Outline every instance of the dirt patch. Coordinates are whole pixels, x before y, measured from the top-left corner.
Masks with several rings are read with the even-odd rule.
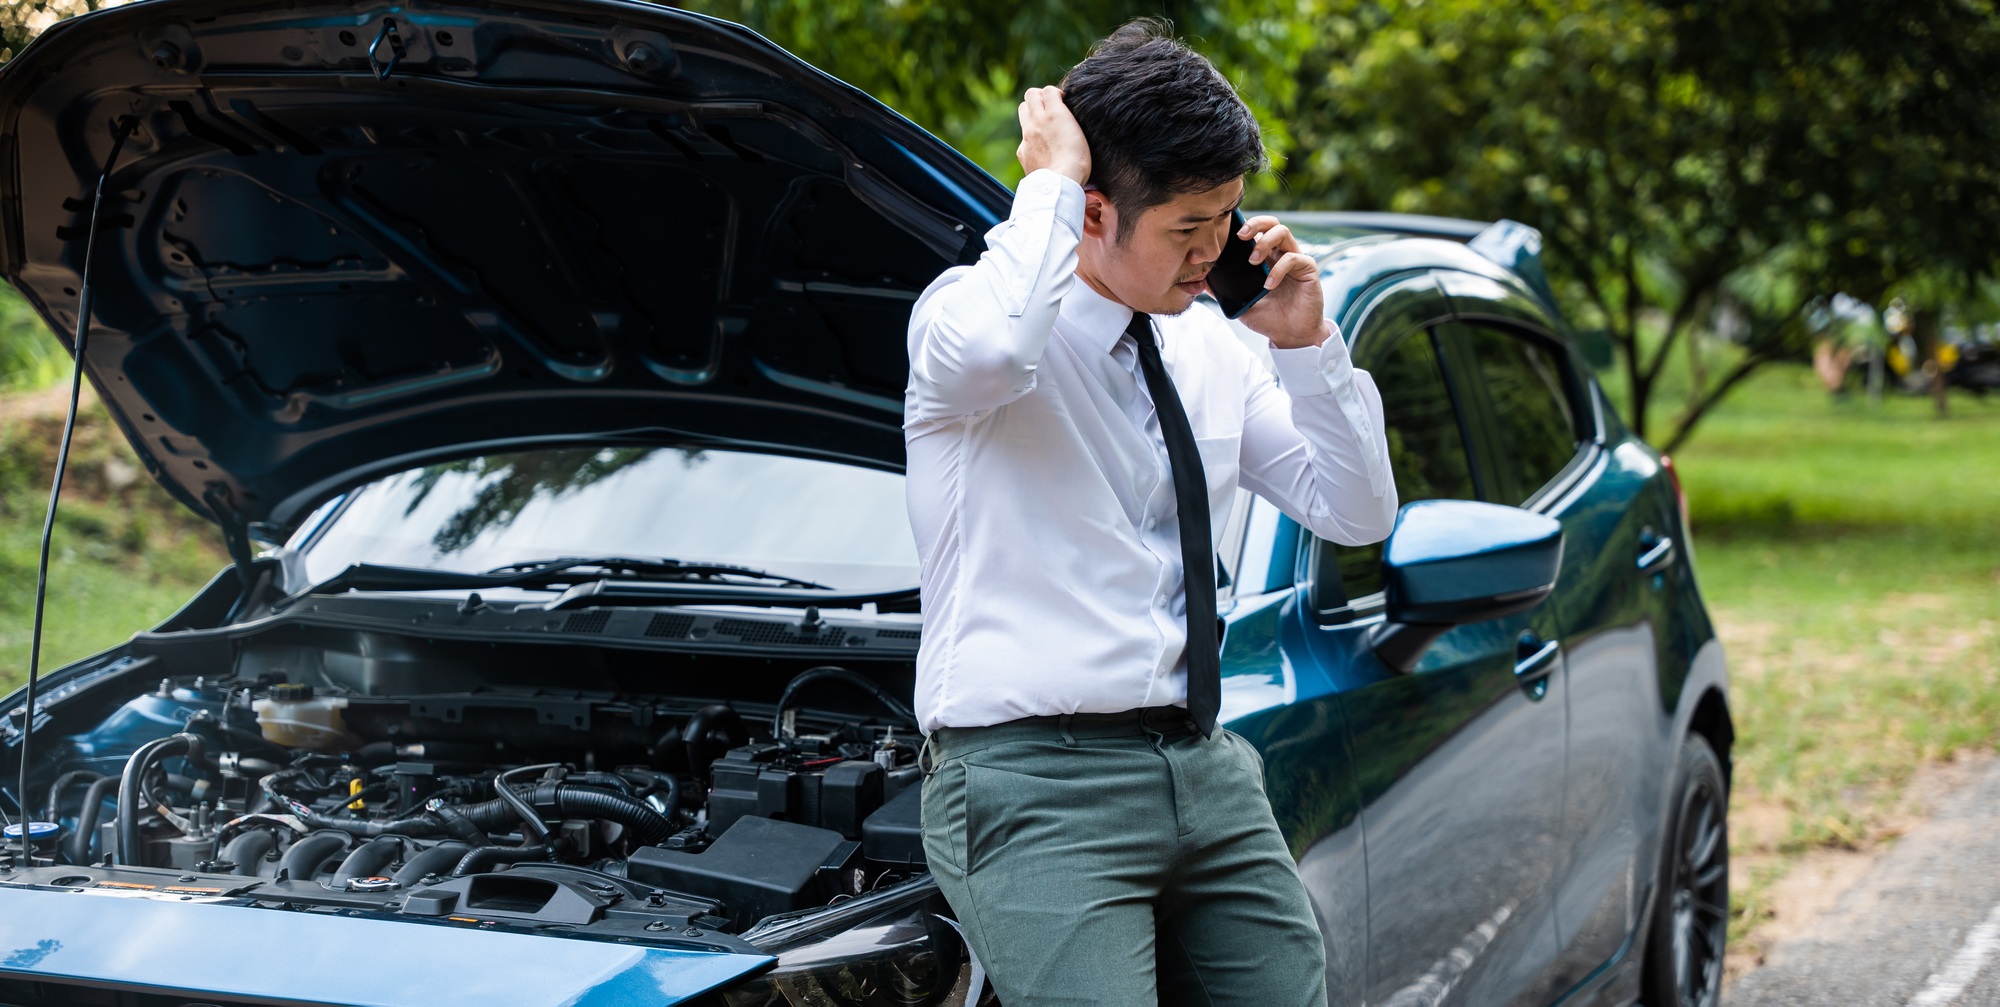
[[[1725,986],[1765,962],[1773,946],[1810,931],[1833,909],[1837,900],[1865,875],[1886,848],[1880,846],[1865,850],[1814,849],[1788,863],[1773,854],[1745,855],[1732,864],[1732,875],[1784,872],[1759,893],[1753,910],[1757,917],[1749,935],[1728,946],[1724,966]]]
[[[1793,812],[1781,802],[1754,796],[1745,796],[1739,793],[1733,802],[1729,814],[1732,844],[1739,850],[1763,852],[1774,849],[1786,836],[1790,828]]]
[[[1731,811],[1731,827],[1743,847],[1761,851],[1736,857],[1732,863],[1732,898],[1753,898],[1748,910],[1754,914],[1749,936],[1730,945],[1725,961],[1725,987],[1764,962],[1773,947],[1795,938],[1819,934],[1838,924],[1834,911],[1837,903],[1900,837],[1922,824],[1944,797],[1970,784],[1993,764],[1997,755],[1989,751],[1960,751],[1953,758],[1921,765],[1867,835],[1857,837],[1856,849],[1816,848],[1790,859],[1768,851],[1789,827],[1790,811],[1776,802],[1753,799],[1740,801]]]
[[[1737,619],[1718,614],[1716,618],[1716,630],[1724,651],[1727,655],[1732,676],[1738,678],[1762,675],[1767,669],[1766,655],[1775,649],[1774,643],[1785,630],[1779,622]]]

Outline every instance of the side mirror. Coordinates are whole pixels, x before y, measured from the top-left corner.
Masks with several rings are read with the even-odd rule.
[[[1455,625],[1484,621],[1520,612],[1540,603],[1552,592],[1560,565],[1563,534],[1559,521],[1514,507],[1460,500],[1425,500],[1403,506],[1384,551],[1382,565],[1386,607],[1385,622],[1371,630],[1366,643],[1386,665],[1406,673],[1413,669],[1429,644]]]

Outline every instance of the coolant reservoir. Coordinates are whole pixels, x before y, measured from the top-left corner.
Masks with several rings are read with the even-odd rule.
[[[252,704],[262,733],[267,740],[284,747],[323,751],[337,751],[352,748],[356,740],[348,735],[342,722],[341,711],[348,703],[345,697],[314,697],[312,685],[303,683],[280,683],[272,687],[269,698],[257,700]]]

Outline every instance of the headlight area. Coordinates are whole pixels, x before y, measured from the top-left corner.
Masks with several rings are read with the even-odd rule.
[[[771,920],[744,938],[780,959],[774,969],[711,996],[705,1007],[967,1007],[968,961],[962,940],[945,917],[951,912],[928,875],[824,909]]]

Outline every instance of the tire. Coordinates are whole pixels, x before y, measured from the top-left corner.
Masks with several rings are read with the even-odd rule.
[[[1718,1007],[1728,918],[1728,867],[1727,790],[1720,761],[1707,739],[1691,734],[1681,745],[1670,816],[1661,847],[1658,894],[1654,901],[1645,958],[1642,1002],[1648,1007]]]

